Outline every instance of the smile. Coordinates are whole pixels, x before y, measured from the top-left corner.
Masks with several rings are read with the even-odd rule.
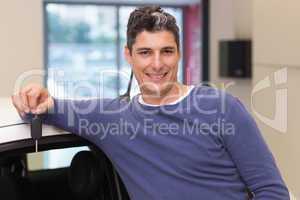
[[[165,72],[167,73],[157,74],[146,73],[147,76],[154,81],[159,81],[165,77],[168,73],[169,72]]]

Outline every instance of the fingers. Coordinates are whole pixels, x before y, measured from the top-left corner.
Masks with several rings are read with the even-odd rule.
[[[19,92],[19,97],[21,98],[18,98],[18,102],[20,100],[22,104],[23,108],[26,113],[29,113],[30,111],[30,109],[28,101],[27,94],[32,88],[30,87],[26,87]]]
[[[23,116],[27,113],[32,112],[30,113],[36,114],[45,112],[48,108],[47,106],[49,106],[47,102],[48,97],[49,99],[49,94],[47,90],[38,85],[29,85],[25,87],[16,95],[13,95],[12,98],[13,103],[20,115]]]
[[[36,102],[35,103],[33,99],[32,105],[35,107],[31,109],[31,112],[34,114],[40,114],[44,113],[51,107],[53,103],[53,99],[52,98],[49,94],[47,89],[43,88],[42,87],[39,91],[39,93],[33,94],[32,98],[36,100]]]
[[[41,94],[41,90],[39,89],[31,89],[31,90],[27,92],[27,102],[30,109],[30,111],[35,110],[37,107],[39,103],[39,99]]]
[[[41,114],[47,112],[48,108],[49,110],[53,105],[53,101],[52,97],[48,97],[47,99],[38,105],[37,109],[32,112],[35,114]]]

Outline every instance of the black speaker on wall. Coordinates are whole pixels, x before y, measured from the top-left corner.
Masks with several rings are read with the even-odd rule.
[[[243,78],[247,78],[251,77],[252,72],[251,68],[252,64],[251,63],[251,41],[249,40],[222,40],[219,44],[219,72],[221,77],[230,77]]]

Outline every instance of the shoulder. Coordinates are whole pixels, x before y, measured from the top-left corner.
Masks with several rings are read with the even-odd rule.
[[[191,99],[193,103],[197,106],[203,107],[206,108],[218,107],[222,99],[224,99],[228,94],[225,92],[221,90],[214,87],[211,87],[203,85],[198,85],[194,87],[192,92],[191,95]]]
[[[226,112],[230,112],[231,109],[237,107],[243,107],[242,103],[235,97],[231,94],[223,90],[213,87],[199,85],[194,87],[193,91],[191,94],[191,101],[193,105],[197,108],[202,111],[206,111],[208,113],[217,113],[221,114]]]

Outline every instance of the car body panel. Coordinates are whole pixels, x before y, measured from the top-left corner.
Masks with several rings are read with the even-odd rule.
[[[21,124],[19,123],[24,123],[24,122],[20,117],[13,105],[10,98],[0,98],[0,128],[0,140],[0,144],[22,140],[30,139],[31,138],[30,133],[30,125],[28,124]],[[48,125],[43,125],[43,128],[42,137],[52,136],[59,135],[70,134],[70,133],[52,126]],[[14,124],[19,124],[21,125],[12,125]]]

